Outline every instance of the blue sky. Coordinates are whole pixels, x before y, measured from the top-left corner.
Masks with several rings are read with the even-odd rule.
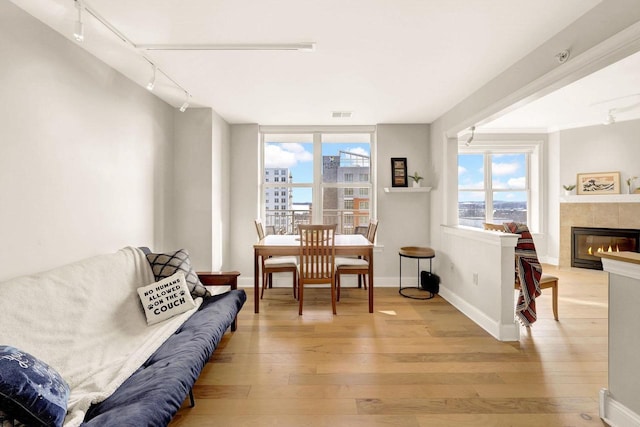
[[[289,168],[292,174],[294,183],[311,183],[313,180],[313,143],[267,143],[265,146],[265,167]],[[338,155],[339,151],[347,151],[370,156],[370,145],[366,143],[322,143],[322,155]],[[311,189],[294,189],[293,197],[294,203],[300,203],[311,202],[312,198],[311,193]]]
[[[293,183],[311,183],[313,179],[313,143],[286,143],[266,143],[265,148],[265,167],[272,167],[289,168],[293,176]],[[525,154],[492,154],[492,179],[494,189],[501,189],[524,190],[526,181]],[[480,190],[484,187],[483,180],[483,154],[463,154],[459,156],[458,173],[460,189],[476,189]],[[322,148],[322,155],[337,155],[339,151],[347,151],[370,156],[370,145],[360,143],[323,143]],[[501,191],[494,194],[494,201],[526,201],[526,191]],[[459,194],[459,201],[484,201],[484,192],[466,191]],[[311,189],[294,189],[294,203],[311,202]]]
[[[526,154],[492,154],[492,188],[499,189],[525,190],[526,182],[526,169],[525,165]],[[469,190],[477,189],[481,191],[484,187],[484,167],[482,154],[460,154],[458,158],[458,178],[459,188]],[[499,191],[494,193],[494,201],[526,201],[526,191],[509,191],[505,192]],[[459,196],[459,201],[484,201],[484,193],[480,191],[476,192],[460,191]]]

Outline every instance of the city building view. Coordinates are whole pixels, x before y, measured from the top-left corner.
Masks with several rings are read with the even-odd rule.
[[[332,148],[335,154],[322,154],[322,207],[321,205],[323,222],[327,224],[337,224],[337,232],[343,234],[352,234],[357,231],[359,226],[367,227],[370,217],[370,194],[371,190],[370,163],[370,155],[360,147],[352,147],[352,151],[344,148],[355,144],[326,144],[325,152]],[[313,209],[312,195],[313,185],[312,162],[301,162],[294,167],[264,167],[264,187],[265,229],[267,234],[294,234],[297,224],[312,223]]]

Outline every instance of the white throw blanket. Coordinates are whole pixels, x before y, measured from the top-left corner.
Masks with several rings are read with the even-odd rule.
[[[81,423],[90,405],[104,400],[153,354],[160,345],[179,328],[197,308],[154,325],[148,327],[136,288],[155,282],[154,276],[143,252],[137,248],[127,247],[113,254],[101,255],[43,273],[13,279],[0,284],[0,344],[9,345],[30,353],[55,368],[69,384],[71,391],[65,426],[77,426]],[[197,298],[195,304],[200,305],[203,299]]]

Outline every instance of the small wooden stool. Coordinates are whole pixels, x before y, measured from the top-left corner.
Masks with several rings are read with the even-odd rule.
[[[539,283],[541,291],[543,289],[552,288],[552,307],[555,320],[559,320],[558,313],[558,278],[552,275],[542,274]],[[516,290],[520,290],[520,286],[517,282],[514,286]]]

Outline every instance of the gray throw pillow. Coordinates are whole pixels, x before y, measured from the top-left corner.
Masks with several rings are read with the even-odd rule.
[[[203,297],[207,297],[211,295],[200,281],[196,273],[193,269],[190,262],[188,250],[184,249],[180,249],[174,252],[162,253],[150,253],[146,255],[148,261],[151,267],[156,280],[159,281],[173,275],[178,272],[183,272],[189,288],[192,298]]]

